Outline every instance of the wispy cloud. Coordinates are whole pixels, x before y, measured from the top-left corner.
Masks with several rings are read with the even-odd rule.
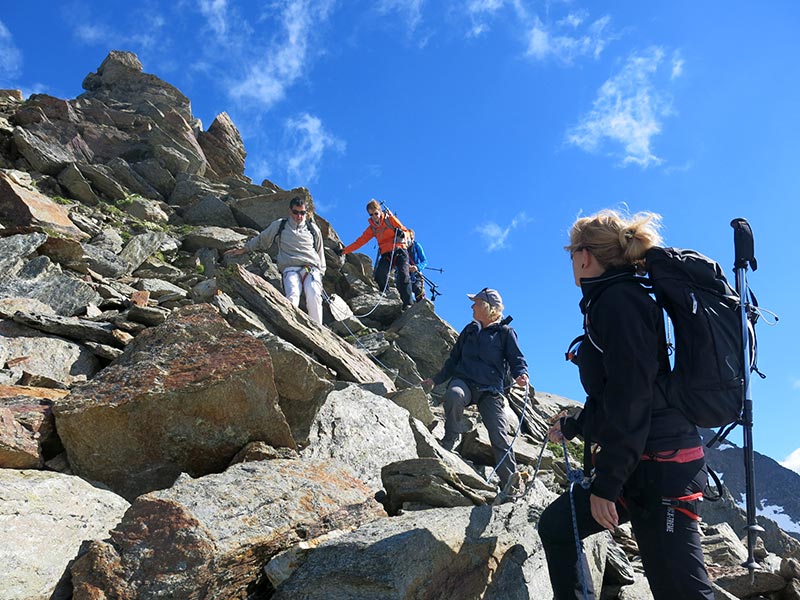
[[[280,18],[282,30],[278,38],[262,51],[262,58],[254,62],[241,79],[234,83],[230,91],[231,96],[237,100],[252,101],[263,109],[267,109],[285,97],[287,89],[303,76],[309,63],[310,51],[310,39],[316,25],[327,20],[333,5],[332,0],[288,0],[284,2]]]
[[[553,59],[566,65],[572,65],[577,58],[585,57],[598,58],[613,37],[609,26],[611,18],[606,15],[586,25],[586,13],[580,13],[570,13],[563,18],[552,24],[548,25],[544,23],[536,16],[528,32],[528,43],[526,55],[532,59],[542,61]]]
[[[508,225],[504,227],[492,221],[484,222],[474,229],[481,237],[485,243],[488,253],[507,248],[507,241],[510,234],[513,230],[526,224],[531,221],[524,211],[515,216]]]
[[[120,29],[103,22],[92,21],[72,14],[69,19],[74,23],[73,34],[78,40],[88,45],[105,46],[109,48],[127,48],[139,51],[146,51],[158,48],[163,42],[163,31],[166,21],[159,13],[150,10],[131,20],[131,26]]]
[[[198,6],[201,13],[206,19],[210,28],[219,39],[226,39],[229,31],[229,9],[227,0],[199,0]]]
[[[783,461],[779,461],[780,464],[785,467],[798,473],[800,473],[800,447],[788,455]]]
[[[425,0],[378,0],[375,7],[379,14],[385,16],[391,14],[397,14],[401,16],[410,32],[416,31],[422,21],[422,13]]]
[[[22,54],[14,43],[11,33],[2,21],[0,21],[0,81],[10,80],[18,76],[21,70],[22,64]]]
[[[466,10],[467,14],[470,18],[472,24],[468,34],[471,37],[477,37],[489,30],[489,22],[505,5],[505,0],[471,0],[467,3]]]
[[[653,153],[651,146],[652,138],[661,132],[663,119],[673,113],[670,97],[663,91],[657,88],[656,77],[665,57],[664,51],[655,46],[641,53],[631,55],[618,74],[609,79],[600,87],[591,111],[582,118],[578,124],[567,131],[566,142],[589,152],[599,151],[605,142],[622,145],[624,151],[623,164],[636,164],[642,167],[660,164],[662,160]],[[670,74],[670,79],[675,76],[674,62]]]
[[[326,131],[319,117],[304,113],[296,117],[288,119],[285,124],[287,139],[285,159],[287,173],[294,181],[304,183],[316,181],[319,166],[325,153],[329,151],[344,152],[345,143]]]
[[[468,0],[465,12],[470,22],[470,27],[467,33],[468,37],[477,37],[489,31],[492,21],[503,16],[508,16],[521,37],[525,47],[524,55],[535,61],[553,61],[566,66],[574,64],[579,58],[587,57],[597,59],[609,43],[617,37],[611,27],[611,19],[608,15],[592,20],[587,10],[558,11],[558,5],[549,5],[544,18],[530,10],[529,6],[520,0]]]

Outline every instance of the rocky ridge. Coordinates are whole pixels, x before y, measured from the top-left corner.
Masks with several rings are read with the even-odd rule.
[[[536,482],[530,482],[548,418],[576,403],[541,392],[514,390],[509,401],[516,428],[525,415],[515,450],[529,488],[524,497],[506,501],[486,479],[492,468],[487,434],[476,412],[456,454],[443,450],[435,440],[442,435],[442,409],[416,384],[439,368],[458,334],[425,300],[402,313],[399,296],[393,290],[368,317],[359,317],[379,301],[369,256],[354,254],[342,261],[333,251],[341,243],[332,225],[316,213],[326,250],[325,290],[345,300],[352,314],[332,316],[326,306],[325,326],[319,327],[284,299],[273,257],[265,254],[233,259],[223,255],[285,213],[289,198],[299,195],[315,206],[308,189],[283,190],[268,180],[256,185],[244,175],[245,147],[232,120],[223,112],[206,131],[192,114],[189,100],[175,87],[144,71],[135,54],[114,51],[83,82],[85,93],[72,101],[0,89],[0,479],[0,597],[9,599],[286,598],[404,599],[409,598],[547,598],[551,593],[535,524],[539,513],[566,484],[562,466],[548,447]],[[800,544],[776,528],[766,533],[758,555],[763,567],[752,581],[743,569],[738,509],[722,502],[703,526],[705,554],[719,597],[800,599]],[[650,599],[630,530],[623,526],[617,534],[595,536],[586,546],[595,585],[605,599]]]

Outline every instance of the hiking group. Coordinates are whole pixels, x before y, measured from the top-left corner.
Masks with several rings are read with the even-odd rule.
[[[603,530],[614,531],[621,523],[630,521],[654,600],[711,600],[714,596],[705,566],[700,541],[698,509],[708,478],[698,427],[748,421],[740,416],[742,379],[748,384],[740,354],[744,333],[736,332],[735,306],[742,305],[728,285],[717,264],[694,252],[660,248],[660,216],[650,212],[627,216],[607,210],[576,220],[570,228],[568,250],[575,284],[583,292],[579,305],[585,332],[573,342],[567,357],[577,365],[586,400],[581,411],[554,421],[546,435],[550,442],[562,444],[570,480],[569,489],[545,509],[537,523],[555,599],[596,598],[581,540]],[[488,432],[502,497],[513,500],[520,484],[503,396],[513,382],[529,390],[528,367],[498,290],[487,288],[466,296],[472,301],[472,321],[462,330],[439,372],[421,382],[424,392],[448,382],[443,398],[445,422],[441,447],[456,452],[461,435],[470,429],[464,418],[465,407],[475,405]],[[289,218],[276,221],[236,253],[265,248],[279,241],[278,262],[287,296],[296,307],[303,290],[311,318],[321,324],[322,278],[326,264],[318,227],[310,222],[302,199],[291,200]],[[368,226],[354,242],[334,251],[343,257],[375,239],[380,249],[373,276],[384,294],[392,269],[404,310],[424,297],[426,257],[414,234],[374,199],[367,204]],[[714,352],[697,352],[692,366],[679,351],[670,365],[663,309],[674,322],[679,347],[707,343],[708,339],[681,341],[685,326],[668,302],[676,281],[693,279],[685,274],[659,281],[660,262],[688,273],[699,262],[698,288],[690,288],[692,314],[703,313],[714,322],[724,313],[734,331],[695,332],[696,338],[727,335],[726,343],[715,343]],[[584,442],[583,468],[570,470],[565,440],[579,436]],[[722,381],[705,382],[699,391],[691,389],[698,370],[715,375],[727,369]],[[717,401],[730,407],[718,414],[700,414]],[[722,286],[705,307],[709,288]]]

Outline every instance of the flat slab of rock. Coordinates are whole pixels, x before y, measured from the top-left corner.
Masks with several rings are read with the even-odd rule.
[[[55,316],[18,311],[13,316],[14,321],[33,329],[79,341],[92,341],[109,345],[118,345],[118,341],[113,334],[113,326],[106,323],[100,323],[76,317]]]
[[[54,202],[34,188],[23,185],[10,173],[0,170],[0,218],[4,223],[27,227],[36,227],[53,231],[65,236],[77,239],[84,239],[88,237],[72,223],[67,210],[62,206]]]
[[[238,265],[233,265],[230,269],[217,273],[217,281],[221,289],[233,296],[242,296],[252,308],[268,322],[276,333],[293,344],[318,357],[321,362],[336,372],[339,379],[360,383],[381,382],[388,391],[394,391],[395,387],[391,379],[370,360],[367,355],[352,346],[326,328],[311,321],[305,313],[294,308],[280,292],[267,282]]]
[[[16,367],[27,373],[63,383],[68,386],[91,379],[100,369],[100,365],[95,355],[87,348],[75,342],[41,332],[9,320],[0,320],[0,362],[13,361]]]
[[[273,555],[308,537],[314,537],[335,529],[349,529],[384,515],[382,509],[348,468],[335,461],[277,459],[233,465],[223,473],[193,479],[183,476],[169,489],[139,497],[112,533],[110,542],[95,542],[72,567],[75,600],[98,598],[198,598],[224,600],[262,595],[269,588],[261,568]]]
[[[296,447],[288,426],[278,404],[270,356],[261,342],[230,328],[211,305],[195,305],[178,310],[163,325],[148,329],[135,338],[122,355],[90,382],[76,389],[66,398],[55,403],[54,412],[59,433],[75,473],[103,483],[127,498],[134,498],[142,493],[170,486],[182,471],[194,477],[223,470],[240,449],[250,441],[264,441],[276,447]]]
[[[59,586],[59,582],[76,556],[83,541],[106,538],[110,529],[117,524],[129,505],[125,500],[109,491],[94,487],[80,478],[46,471],[0,469],[0,577],[1,597],[10,599],[47,600],[54,598],[67,598],[68,586]],[[65,595],[54,593],[57,589]]]

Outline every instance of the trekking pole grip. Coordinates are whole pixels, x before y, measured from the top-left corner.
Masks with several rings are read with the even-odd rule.
[[[735,254],[734,269],[745,268],[749,265],[754,272],[757,268],[757,262],[754,253],[754,240],[752,230],[747,220],[743,218],[736,218],[731,221],[731,226],[734,230],[734,246]]]

